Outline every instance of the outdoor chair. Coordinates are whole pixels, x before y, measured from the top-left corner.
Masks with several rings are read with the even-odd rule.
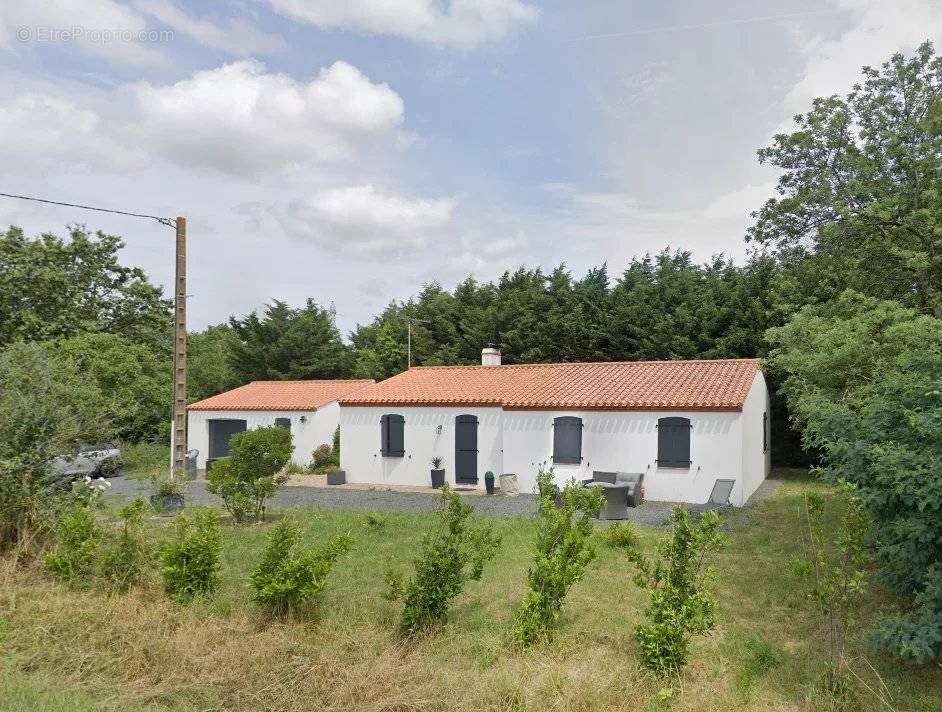
[[[636,473],[616,472],[616,484],[628,484],[627,497],[627,505],[630,507],[637,507],[642,501],[643,483],[644,473]]]
[[[703,504],[690,505],[690,511],[694,513],[698,514],[730,506],[729,500],[736,480],[728,479],[717,479],[715,482],[709,498],[707,502]]]

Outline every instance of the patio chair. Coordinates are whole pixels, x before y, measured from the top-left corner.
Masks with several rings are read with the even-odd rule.
[[[730,506],[729,500],[731,495],[732,490],[735,484],[735,480],[729,479],[717,479],[715,482],[709,498],[707,502],[703,504],[698,504],[690,506],[690,511],[697,514]]]
[[[616,484],[628,484],[627,497],[627,506],[632,507],[636,507],[641,504],[642,498],[643,484],[644,473],[638,473],[616,472]]]
[[[603,482],[613,484],[616,482],[617,472],[593,471],[593,476],[589,479],[585,479],[582,481],[583,485],[588,485],[594,482]]]

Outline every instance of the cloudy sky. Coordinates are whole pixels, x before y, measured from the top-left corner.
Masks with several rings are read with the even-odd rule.
[[[259,308],[273,298],[336,304],[342,330],[368,319],[392,299],[408,297],[433,278],[449,287],[469,273],[487,280],[518,264],[551,266],[565,261],[577,275],[605,260],[616,275],[631,256],[669,246],[690,249],[699,260],[720,252],[742,259],[748,216],[771,192],[776,174],[756,162],[755,153],[815,96],[848,90],[862,64],[878,64],[896,50],[909,51],[926,38],[942,43],[942,0],[757,0],[719,3],[592,0],[202,0],[1,0],[0,22],[0,191],[189,219],[191,329]],[[32,235],[79,222],[126,238],[125,262],[144,266],[158,283],[171,283],[173,232],[155,223],[24,203],[0,199],[0,224],[19,224]]]

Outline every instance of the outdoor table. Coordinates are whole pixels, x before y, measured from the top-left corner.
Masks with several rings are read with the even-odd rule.
[[[606,504],[598,515],[600,519],[607,520],[619,520],[628,518],[627,498],[628,490],[630,486],[628,483],[620,484],[616,484],[596,481],[588,483],[584,486],[601,488],[605,498]]]

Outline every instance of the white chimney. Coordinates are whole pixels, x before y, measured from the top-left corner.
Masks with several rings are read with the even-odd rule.
[[[482,349],[481,360],[482,365],[487,366],[501,366],[501,354],[500,350],[492,346],[489,346]]]

